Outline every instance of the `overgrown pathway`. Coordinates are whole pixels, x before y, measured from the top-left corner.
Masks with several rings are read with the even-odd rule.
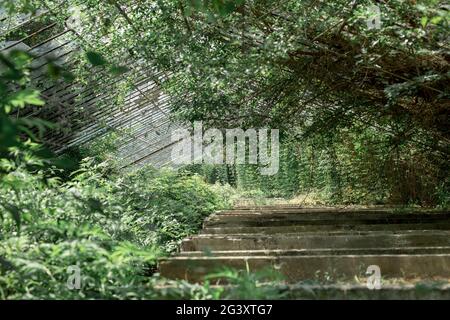
[[[362,209],[304,208],[281,206],[270,206],[258,208],[244,207],[229,211],[218,212],[207,218],[200,234],[183,240],[179,254],[164,260],[160,264],[161,275],[173,279],[184,279],[198,283],[206,274],[214,272],[223,267],[227,267],[255,271],[270,267],[279,271],[284,277],[286,282],[291,284],[307,280],[333,279],[337,282],[367,277],[368,267],[371,274],[378,267],[384,283],[390,279],[399,279],[446,280],[450,279],[450,212],[427,212],[395,211],[388,209]]]

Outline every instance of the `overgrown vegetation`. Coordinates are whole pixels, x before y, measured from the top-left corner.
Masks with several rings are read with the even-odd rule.
[[[138,171],[119,176],[112,174],[108,162],[96,163],[91,159],[85,159],[70,181],[62,184],[55,178],[46,178],[40,173],[30,173],[20,168],[11,171],[2,177],[0,192],[1,213],[0,242],[1,267],[0,272],[0,298],[135,298],[151,297],[150,277],[155,267],[156,258],[175,250],[181,239],[198,231],[204,218],[212,212],[228,204],[197,176],[187,176],[170,171],[157,171],[147,166]],[[70,275],[66,269],[70,266],[78,266],[81,270],[83,286],[81,290],[70,290],[67,286],[67,280]]]
[[[73,12],[77,12],[74,26],[80,46],[87,51],[88,65],[83,52],[76,56],[72,73],[80,84],[102,83],[106,71],[125,71],[119,66],[125,61],[141,60],[171,75],[166,82],[151,78],[170,94],[173,114],[181,121],[203,120],[205,128],[264,127],[279,128],[284,142],[284,170],[275,180],[261,179],[260,188],[267,194],[290,195],[312,189],[321,194],[326,201],[353,203],[417,204],[423,206],[448,205],[450,189],[448,180],[449,164],[449,50],[448,45],[449,9],[445,1],[435,0],[403,1],[315,1],[311,0],[274,2],[263,0],[198,1],[182,0],[172,1],[160,0],[148,4],[131,0],[101,2],[96,0],[69,0],[62,5],[57,1],[24,0],[11,2],[4,0],[4,7],[13,12],[32,12],[41,7],[51,11],[54,24],[64,24]],[[126,81],[113,81],[106,90],[118,93],[113,103],[120,105],[139,73],[126,73]],[[244,188],[255,179],[252,167],[227,173],[232,180]],[[369,28],[374,4],[380,9],[380,24],[375,28]],[[10,33],[11,39],[16,40],[19,36]]]
[[[329,1],[297,0],[276,2],[263,0],[207,1],[169,0],[149,1],[45,0],[2,0],[0,4],[9,13],[9,23],[20,14],[35,14],[43,8],[52,12],[50,21],[33,22],[10,32],[2,27],[1,41],[17,41],[25,37],[24,43],[32,47],[48,38],[45,32],[29,37],[49,23],[56,23],[58,33],[64,30],[71,9],[78,9],[80,22],[75,31],[81,49],[68,70],[51,61],[40,82],[32,81],[32,55],[26,51],[8,50],[0,54],[0,298],[128,298],[189,297],[196,298],[255,297],[259,276],[248,273],[243,277],[229,270],[221,274],[237,284],[237,291],[225,292],[215,288],[176,283],[174,291],[163,291],[153,277],[156,258],[175,250],[180,240],[198,230],[203,219],[213,211],[230,205],[237,188],[242,195],[253,197],[293,197],[300,194],[316,194],[326,203],[394,204],[448,207],[450,203],[449,158],[450,151],[449,112],[450,55],[448,46],[449,8],[443,0],[375,1],[381,12],[381,28],[367,29],[372,1]],[[46,114],[40,117],[22,116],[24,108],[39,108],[46,103],[38,85],[46,81],[77,82],[81,87],[91,85],[93,90],[105,90],[101,81],[105,74],[126,75],[124,80],[110,83],[107,89],[118,94],[108,103],[118,109],[136,76],[121,64],[135,59],[171,75],[166,82],[153,79],[170,96],[173,116],[184,122],[203,120],[206,127],[230,128],[269,127],[280,129],[282,143],[279,173],[274,177],[260,176],[254,166],[191,166],[178,171],[161,171],[148,167],[132,172],[121,172],[114,160],[114,138],[69,150],[57,157],[46,144],[45,131],[56,127],[64,129],[66,118],[60,117],[57,124],[45,120]],[[82,270],[83,288],[79,291],[67,288],[68,266],[78,266]],[[260,294],[277,297],[278,293],[269,289]],[[75,115],[82,115],[90,111],[76,110]],[[98,121],[93,115],[85,121]]]
[[[239,189],[242,196],[291,198],[300,195],[307,197],[312,194],[320,203],[338,204],[412,205],[448,207],[450,198],[448,176],[443,168],[436,168],[432,159],[428,158],[411,144],[399,146],[392,145],[392,139],[389,135],[381,134],[376,130],[356,126],[351,129],[342,129],[337,133],[316,136],[307,140],[287,138],[282,141],[280,152],[280,170],[275,176],[260,175],[258,166],[249,164],[233,166],[225,165],[190,165],[185,169],[200,174],[210,183],[228,183]]]

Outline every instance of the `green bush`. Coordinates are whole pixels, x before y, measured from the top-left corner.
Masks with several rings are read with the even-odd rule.
[[[204,218],[213,211],[222,208],[226,200],[197,176],[188,176],[171,171],[157,171],[147,166],[136,172],[118,175],[111,173],[107,162],[98,164],[92,159],[85,159],[71,181],[62,184],[56,179],[45,179],[43,173],[31,174],[21,169],[13,170],[3,177],[0,192],[0,298],[6,299],[129,298],[148,298],[157,297],[157,291],[152,290],[151,279],[157,257],[175,250],[180,240],[199,229]],[[66,283],[70,275],[69,266],[79,266],[81,274],[82,290],[70,290]]]

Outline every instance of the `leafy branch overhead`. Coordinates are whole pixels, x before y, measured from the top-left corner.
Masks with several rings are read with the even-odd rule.
[[[128,299],[172,297],[207,298],[281,298],[288,290],[260,286],[270,280],[283,281],[272,272],[251,273],[249,263],[245,274],[229,268],[206,276],[204,285],[191,285],[183,281],[166,283],[158,273],[157,259],[176,251],[183,239],[198,232],[205,218],[217,210],[227,209],[237,200],[264,204],[282,201],[303,205],[397,205],[448,208],[450,201],[450,94],[449,5],[445,0],[138,0],[0,0],[0,299]],[[280,128],[279,172],[272,176],[262,176],[255,164],[194,164],[175,169],[156,169],[146,163],[163,166],[170,165],[171,130],[201,119],[205,128]],[[385,232],[384,213],[372,219],[357,218],[355,240],[378,252],[380,248],[366,239],[379,239],[396,245],[395,252],[414,252],[411,257],[428,258],[409,243],[414,239],[424,246],[421,227],[426,224],[434,241],[446,238],[448,225],[444,218],[435,225],[430,212],[430,221],[396,217],[388,228],[417,228],[417,235],[405,230],[407,248],[396,248],[402,232]],[[244,221],[242,213],[223,215],[232,230],[265,228],[264,215],[258,214],[258,221]],[[284,220],[284,213],[267,215],[273,231],[293,230],[296,243],[299,219]],[[354,224],[344,216],[342,230],[332,238],[348,242]],[[81,269],[80,289],[67,287],[68,270]],[[242,245],[238,238],[215,234],[214,242]],[[324,215],[325,224],[314,218],[313,230],[330,230],[330,216]],[[209,232],[224,232],[222,220],[214,218]],[[222,279],[231,284],[226,291],[210,284]],[[322,231],[315,246],[323,247]],[[245,244],[257,245],[246,235]],[[373,226],[377,236],[370,238]]]
[[[405,136],[411,141],[419,140],[426,148],[448,155],[449,63],[448,32],[449,8],[445,1],[375,1],[365,0],[314,1],[222,0],[206,1],[198,0],[158,1],[144,5],[141,1],[121,0],[99,1],[69,0],[60,7],[58,1],[46,1],[46,7],[62,21],[68,20],[68,12],[77,12],[74,30],[86,51],[86,60],[97,70],[108,68],[113,74],[133,76],[128,64],[135,60],[144,66],[151,66],[171,76],[168,82],[160,83],[171,96],[171,108],[182,120],[202,119],[211,123],[230,126],[270,126],[282,128],[300,127],[305,134],[324,132],[348,126],[357,120],[395,135]],[[379,28],[369,28],[368,22],[374,19],[373,6],[379,7],[380,23]],[[77,67],[88,79],[98,75],[81,62]],[[22,0],[23,11],[29,10],[30,2]],[[130,90],[127,86],[114,86],[115,91]]]

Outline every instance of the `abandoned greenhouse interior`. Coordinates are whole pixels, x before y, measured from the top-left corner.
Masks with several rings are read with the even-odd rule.
[[[444,0],[394,0],[390,1],[318,0],[0,0],[0,300],[157,299],[450,299],[450,27],[450,5]]]

